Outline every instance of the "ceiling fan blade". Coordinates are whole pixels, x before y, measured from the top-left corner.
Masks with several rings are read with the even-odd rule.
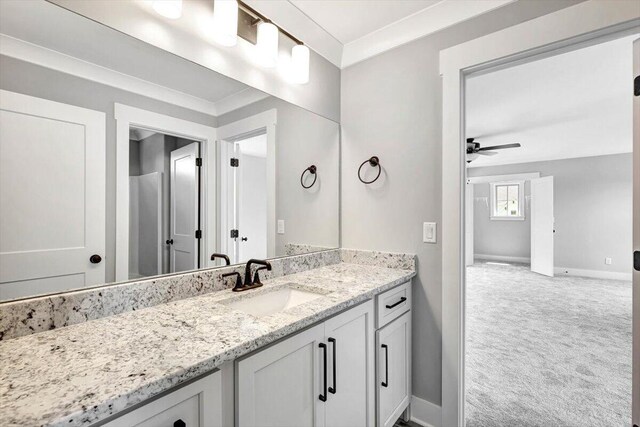
[[[493,156],[499,154],[498,152],[492,151],[478,151],[477,154],[487,156]]]
[[[483,151],[500,149],[513,148],[517,148],[521,147],[521,143],[512,143],[514,144],[509,144],[493,146],[479,148],[478,151]]]

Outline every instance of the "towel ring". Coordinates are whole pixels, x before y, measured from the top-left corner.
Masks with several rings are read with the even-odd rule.
[[[374,182],[380,177],[381,173],[381,168],[380,164],[379,159],[377,156],[373,156],[369,159],[364,161],[360,166],[358,170],[358,177],[361,182],[365,184],[370,184]],[[368,163],[372,167],[378,167],[378,172],[376,176],[373,180],[369,181],[364,181],[361,175],[361,170],[363,166]]]
[[[303,171],[300,178],[300,182],[303,188],[308,189],[312,187],[316,183],[317,177],[317,168],[315,165],[311,165]],[[306,171],[315,176],[314,177],[313,181],[310,185],[306,186],[305,186],[304,182],[304,178]]]

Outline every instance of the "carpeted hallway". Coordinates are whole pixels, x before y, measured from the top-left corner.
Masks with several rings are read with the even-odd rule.
[[[490,426],[591,427],[629,427],[631,415],[631,344],[632,340],[631,317],[631,282],[571,277],[549,278],[530,272],[527,265],[494,265],[481,263],[467,268],[466,313],[466,418],[468,427]]]

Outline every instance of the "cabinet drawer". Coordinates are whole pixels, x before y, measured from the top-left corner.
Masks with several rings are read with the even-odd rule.
[[[222,415],[221,399],[222,395],[221,384],[221,372],[217,371],[207,376],[189,384],[148,403],[144,404],[104,425],[106,427],[177,427],[181,426],[192,427],[222,426]]]
[[[387,324],[410,309],[411,307],[411,281],[389,290],[377,296],[377,306],[376,327],[380,328]]]

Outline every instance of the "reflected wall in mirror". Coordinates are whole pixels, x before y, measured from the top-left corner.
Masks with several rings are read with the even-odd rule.
[[[212,259],[213,254],[227,255],[230,263],[242,263],[251,258],[270,258],[333,248],[339,246],[339,124],[46,2],[13,2],[4,5],[0,23],[0,216],[0,300],[7,300],[226,264],[223,256]],[[45,26],[23,25],[37,13],[52,17]],[[306,170],[314,164],[315,175]]]

